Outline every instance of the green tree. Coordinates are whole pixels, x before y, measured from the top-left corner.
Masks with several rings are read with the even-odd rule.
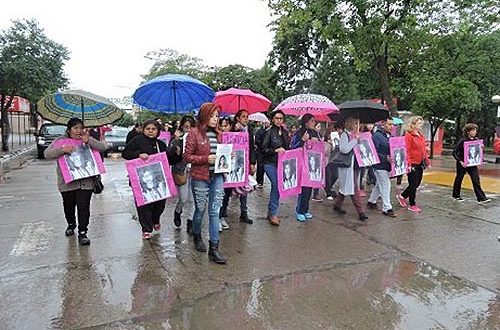
[[[135,122],[133,118],[130,114],[126,113],[124,113],[121,119],[120,119],[114,123],[114,125],[119,126],[126,127],[134,125]]]
[[[13,96],[18,95],[28,99],[33,104],[45,95],[65,86],[68,83],[63,71],[64,61],[69,59],[69,52],[64,46],[48,38],[35,20],[14,20],[10,28],[0,33],[0,106],[2,133],[2,151],[8,151],[8,138],[10,129],[6,111],[11,105]]]
[[[188,75],[203,81],[205,73],[208,69],[200,58],[194,57],[184,54],[172,49],[160,49],[160,50],[148,52],[145,57],[155,61],[148,73],[143,76],[145,81],[149,80],[161,75],[168,74],[183,74]]]

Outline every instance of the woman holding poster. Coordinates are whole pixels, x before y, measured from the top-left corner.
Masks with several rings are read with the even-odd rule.
[[[57,181],[58,189],[62,195],[65,218],[67,222],[66,236],[72,236],[77,225],[76,222],[75,210],[77,207],[78,219],[78,240],[81,245],[90,245],[90,240],[87,236],[90,214],[90,204],[94,183],[94,177],[84,177],[65,184],[60,166],[58,164],[57,171]],[[107,148],[106,142],[101,142],[89,136],[88,132],[84,132],[83,122],[77,118],[71,118],[67,124],[66,135],[53,141],[51,145],[45,150],[44,154],[46,159],[55,159],[64,156],[69,156],[78,148],[74,145],[65,145],[63,140],[68,139],[76,141],[81,141],[86,145],[100,152],[104,152]],[[85,162],[80,154],[74,156],[74,172],[79,168],[83,168]]]
[[[264,170],[271,183],[271,188],[270,199],[268,205],[268,210],[267,219],[269,223],[275,226],[280,226],[280,220],[277,216],[279,205],[278,177],[277,170],[278,155],[288,149],[290,144],[287,130],[283,127],[284,119],[284,113],[280,110],[276,110],[271,113],[272,125],[266,132],[264,138],[262,146],[263,152],[263,156]]]
[[[359,176],[359,167],[356,159],[353,154],[355,146],[359,145],[360,139],[359,124],[359,120],[352,117],[348,117],[345,122],[345,131],[341,133],[339,147],[340,153],[350,155],[350,165],[347,167],[339,167],[339,192],[333,208],[334,212],[340,215],[346,214],[346,211],[342,207],[346,195],[347,196],[351,196],[351,200],[357,211],[359,220],[366,221],[368,218],[365,213],[361,200],[360,191],[358,188]]]
[[[313,115],[309,114],[305,114],[301,119],[300,126],[293,137],[291,143],[291,149],[295,149],[302,148],[307,141],[319,141],[319,134],[315,129],[316,121]],[[303,186],[297,200],[296,211],[296,220],[302,222],[312,219],[313,215],[309,211],[309,204],[313,188]],[[310,154],[307,161],[308,173],[311,175],[310,180],[314,180],[317,170],[321,171],[320,168],[320,163],[314,154]]]
[[[475,123],[467,123],[463,129],[463,137],[454,148],[453,155],[456,161],[456,176],[454,181],[452,197],[457,201],[462,202],[465,200],[461,197],[461,187],[463,178],[466,172],[468,173],[472,182],[475,195],[479,204],[489,203],[491,200],[487,198],[481,187],[478,168],[474,165],[480,163],[480,161],[475,162],[473,166],[467,166],[464,156],[465,154],[464,145],[474,141],[480,142],[476,138],[478,127]],[[481,147],[480,143],[476,144],[472,143],[469,147],[469,151],[467,154],[468,158],[468,163],[470,163],[470,158],[480,154],[474,147],[474,152],[470,155],[471,146],[477,146]]]
[[[127,160],[139,158],[146,161],[150,155],[167,151],[167,146],[160,138],[161,125],[155,120],[149,120],[144,123],[142,134],[135,137],[128,143],[122,153],[122,157]],[[155,198],[156,201],[140,206],[136,206],[139,221],[142,228],[142,239],[151,239],[153,232],[157,233],[161,230],[160,218],[165,208],[166,203],[165,199],[158,200]],[[144,199],[147,203],[158,191],[157,184],[151,173],[151,169],[148,170],[144,169],[144,171],[139,171],[139,177],[143,191]]]
[[[187,139],[184,155],[184,160],[191,164],[192,190],[194,199],[195,209],[193,217],[193,228],[194,244],[197,251],[206,252],[206,247],[201,235],[202,223],[207,206],[208,206],[209,228],[209,250],[208,255],[210,260],[218,264],[226,264],[226,259],[219,250],[219,211],[222,203],[224,178],[223,173],[216,173],[215,168],[217,146],[220,140],[220,133],[218,126],[220,107],[214,103],[204,103],[200,108],[198,122],[198,126],[191,129]]]

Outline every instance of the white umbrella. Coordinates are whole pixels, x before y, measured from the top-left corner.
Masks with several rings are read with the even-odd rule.
[[[259,122],[268,123],[270,122],[266,115],[262,113],[258,112],[249,115],[249,120]]]

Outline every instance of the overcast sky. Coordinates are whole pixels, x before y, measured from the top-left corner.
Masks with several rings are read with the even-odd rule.
[[[144,55],[149,51],[165,48],[171,48],[189,55],[201,58],[209,66],[223,66],[231,64],[240,64],[254,68],[262,67],[271,48],[272,34],[267,26],[271,19],[266,1],[260,0],[142,0],[138,1],[94,0],[79,1],[43,0],[18,0],[3,3],[0,8],[0,30],[8,29],[11,19],[36,18],[49,38],[62,44],[69,49],[71,58],[66,64],[65,71],[70,80],[70,87],[74,89],[83,89],[107,97],[130,96],[141,81],[140,75],[146,73],[152,64],[151,60],[145,59]]]

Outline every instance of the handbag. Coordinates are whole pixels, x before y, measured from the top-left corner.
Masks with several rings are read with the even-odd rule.
[[[338,167],[350,167],[353,154],[353,153],[352,149],[350,152],[346,154],[339,152],[333,159],[331,163]]]
[[[102,176],[98,175],[94,177],[93,178],[93,193],[96,194],[100,194],[103,192],[104,188],[104,186],[102,182],[101,177]]]
[[[181,186],[185,184],[186,184],[188,175],[186,170],[182,173],[178,173],[174,172],[172,173],[174,182],[177,186]]]

